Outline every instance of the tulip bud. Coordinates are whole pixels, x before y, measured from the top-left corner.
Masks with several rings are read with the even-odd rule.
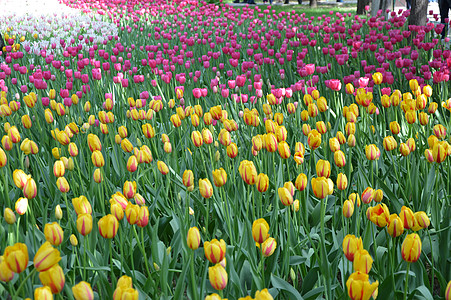
[[[227,174],[223,168],[221,168],[216,170],[215,170],[211,173],[213,173],[213,177],[214,183],[216,187],[222,187],[227,181]]]
[[[213,189],[210,181],[206,178],[204,179],[199,179],[199,189],[201,196],[207,199],[211,197],[213,194]]]
[[[353,217],[352,216],[354,212],[354,203],[350,200],[345,200],[343,204],[343,216],[347,218]]]
[[[346,159],[344,154],[343,151],[339,150],[334,153],[334,161],[338,168],[339,167],[344,167],[346,163]]]
[[[48,270],[58,263],[61,260],[60,253],[57,249],[55,249],[48,241],[41,245],[41,246],[36,253],[33,261],[35,269],[40,272],[43,272]]]
[[[260,245],[263,256],[267,257],[271,256],[274,252],[277,246],[277,243],[275,239],[271,237],[269,237]]]
[[[313,178],[311,179],[311,183],[312,189],[316,197],[322,199],[326,197],[331,194],[332,194],[333,190],[333,182],[331,187],[330,184],[328,180],[328,178],[323,177],[319,177],[317,178]]]
[[[169,173],[169,169],[167,165],[162,161],[158,161],[157,163],[157,167],[161,174],[163,175],[167,175]]]
[[[65,283],[65,278],[63,270],[57,263],[53,267],[46,271],[43,271],[39,273],[39,278],[41,282],[44,286],[48,286],[50,287],[53,294],[57,294],[61,292],[64,287]]]
[[[404,227],[403,223],[401,219],[398,215],[394,214],[391,214],[388,222],[387,229],[390,236],[395,237],[400,236],[404,231]]]
[[[217,239],[214,239],[209,242],[210,241],[205,241],[204,246],[204,250],[206,258],[211,262],[211,263],[216,264],[220,262],[224,259],[226,251],[226,245],[225,241],[221,239],[219,242]]]
[[[9,208],[5,208],[4,213],[4,218],[7,223],[11,225],[15,223],[16,221],[16,217],[13,211]]]
[[[63,216],[63,213],[61,208],[60,205],[57,205],[55,208],[55,217],[57,220],[61,220]]]
[[[78,244],[78,240],[77,238],[73,233],[70,237],[70,242],[73,247],[76,247]]]
[[[414,225],[412,228],[412,230],[417,231],[421,229],[423,229],[428,228],[430,224],[430,220],[426,213],[424,211],[421,211],[414,213],[414,217],[415,221],[414,220]]]
[[[284,187],[280,188],[279,187],[278,192],[279,198],[284,206],[290,206],[293,202],[293,197],[288,189]]]
[[[421,254],[421,250],[422,246],[421,240],[418,234],[414,233],[413,233],[406,236],[402,245],[401,252],[402,258],[407,262],[416,262],[419,258]]]
[[[65,193],[69,192],[70,188],[69,184],[66,179],[65,177],[59,177],[57,180],[57,186],[60,191],[60,192]]]
[[[256,181],[256,187],[258,191],[262,193],[267,191],[267,190],[269,186],[269,178],[266,174],[262,173],[261,173],[257,176]]]
[[[37,300],[53,300],[53,296],[51,288],[48,286],[43,286],[45,287],[40,287],[35,289],[34,294],[34,299]]]
[[[371,187],[367,187],[362,194],[361,198],[362,198],[363,203],[368,204],[372,201],[374,197],[373,190]]]
[[[88,282],[82,281],[72,287],[73,297],[74,295],[75,300],[81,300],[94,299],[94,294],[90,284]]]
[[[130,225],[135,225],[138,220],[138,218],[140,207],[129,202],[125,210],[125,214],[128,222],[129,222]]]
[[[314,150],[318,148],[321,144],[321,134],[316,130],[312,130],[308,135],[308,144],[310,148],[310,149]]]
[[[261,218],[261,219],[256,220],[253,222],[252,229],[252,234],[255,242],[259,244],[262,244],[269,236],[268,231],[269,233],[269,226],[265,219]]]
[[[114,238],[117,233],[119,225],[118,221],[115,216],[114,216],[110,214],[101,218],[98,222],[98,226],[100,235],[104,238],[108,238],[109,239]]]
[[[46,224],[44,228],[44,234],[47,241],[49,242],[54,246],[58,246],[62,243],[64,235],[63,229],[61,227],[57,222],[54,222],[50,224]]]
[[[37,189],[35,181],[30,176],[25,183],[25,184],[23,187],[23,195],[28,199],[32,199],[36,197],[37,193]]]
[[[91,214],[83,213],[81,214],[79,214],[76,221],[77,230],[81,235],[85,236],[91,232],[92,230],[93,223]]]
[[[339,173],[337,177],[337,188],[340,190],[345,190],[347,188],[348,182],[346,175],[342,173]]]
[[[64,163],[60,160],[59,160],[54,163],[53,170],[54,176],[58,178],[64,176],[65,172],[65,168]]]
[[[358,271],[351,274],[348,279],[346,283],[347,288],[349,297],[353,300],[369,299],[375,292],[377,295],[377,289],[379,284],[377,280],[375,283],[370,284],[368,274],[363,273]]]
[[[222,290],[226,287],[228,279],[227,273],[224,267],[223,267],[219,264],[214,265],[216,266],[210,267],[209,268],[209,279],[211,284],[214,289],[218,290]]]
[[[230,158],[234,158],[236,157],[238,153],[238,149],[236,144],[234,143],[232,143],[228,145],[226,150],[227,154]]]
[[[364,249],[360,249],[355,253],[354,258],[353,265],[354,271],[362,272],[366,274],[370,272],[372,266],[373,260],[368,251]]]
[[[403,206],[400,211],[399,216],[401,219],[403,223],[403,225],[405,229],[412,229],[415,223],[415,219],[414,214],[410,208]]]
[[[0,256],[0,281],[7,282],[11,281],[14,277],[14,273],[10,268],[7,263],[4,257],[5,256]]]
[[[18,199],[15,204],[15,210],[19,215],[23,215],[26,213],[28,206],[28,199],[23,197],[22,197]]]
[[[343,250],[346,257],[349,261],[354,261],[355,255],[356,252],[362,249],[363,249],[363,243],[361,238],[358,238],[353,235],[348,234],[344,237],[342,245]]]
[[[193,250],[199,249],[198,248],[199,246],[201,241],[199,229],[196,227],[191,227],[188,232],[187,239],[187,243],[189,248]]]

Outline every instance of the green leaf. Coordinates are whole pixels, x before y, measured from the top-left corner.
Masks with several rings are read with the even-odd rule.
[[[279,290],[283,290],[289,293],[290,295],[289,299],[300,300],[304,299],[303,298],[295,288],[290,284],[284,280],[272,274],[271,275],[271,282],[275,288]]]

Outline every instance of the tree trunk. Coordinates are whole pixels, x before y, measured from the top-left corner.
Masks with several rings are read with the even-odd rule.
[[[427,16],[428,0],[412,0],[411,5],[411,10],[409,20],[409,25],[425,26],[427,21]]]
[[[358,0],[357,5],[357,13],[358,15],[362,15],[366,14],[365,6],[369,5],[369,0]]]
[[[309,5],[310,7],[315,8],[317,7],[317,0],[310,0]]]
[[[374,17],[376,16],[377,12],[380,8],[381,2],[381,0],[372,0],[371,7],[371,16]]]

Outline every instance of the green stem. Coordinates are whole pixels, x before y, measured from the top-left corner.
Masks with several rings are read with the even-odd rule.
[[[26,282],[27,284],[28,279],[33,275],[35,274],[36,270],[34,267],[30,273],[29,271],[29,273],[23,281],[22,279],[22,281],[13,297],[13,299],[17,299],[17,297],[19,293],[23,287]]]
[[[194,270],[194,250],[191,250],[190,268],[191,286],[192,290],[192,294],[193,300],[198,300],[197,289]]]
[[[83,280],[87,280],[87,276],[86,278],[87,272],[87,268],[88,264],[87,259],[87,238],[85,235],[83,239],[84,245],[84,249],[83,258],[84,262],[83,275]]]
[[[408,261],[407,266],[406,275],[405,279],[405,283],[404,294],[403,299],[406,300],[407,298],[408,282],[410,266],[410,264]]]
[[[116,278],[114,274],[113,265],[113,261],[112,244],[112,239],[109,239],[109,252],[110,260],[111,276],[111,280],[115,287],[116,283]]]
[[[433,253],[432,242],[429,229],[427,227],[427,231],[429,239],[431,250],[431,291],[433,294],[434,286],[434,278],[435,274],[434,265],[434,258]]]

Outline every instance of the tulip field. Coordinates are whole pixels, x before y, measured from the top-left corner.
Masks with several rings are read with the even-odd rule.
[[[335,12],[312,18],[303,11],[275,10],[270,6],[233,6],[220,2],[144,0],[60,0],[62,4],[78,10],[79,15],[0,16],[0,31],[5,41],[0,60],[0,299],[193,299],[353,299],[451,299],[451,135],[451,52],[448,38],[441,39],[442,25],[434,15],[426,26],[408,26],[410,10],[380,12],[374,17]]]

